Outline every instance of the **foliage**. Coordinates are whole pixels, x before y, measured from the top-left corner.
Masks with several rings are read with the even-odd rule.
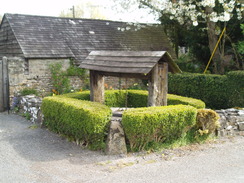
[[[32,119],[31,118],[31,114],[28,112],[26,112],[21,115],[26,118],[28,120]]]
[[[225,75],[217,75],[197,74],[193,74],[187,73],[181,74],[169,75],[169,92],[178,95],[200,99],[205,102],[208,108],[212,108],[217,109],[232,107],[243,107],[244,101],[244,87],[242,83],[244,83],[243,76],[244,71],[233,71]]]
[[[168,105],[180,105],[178,104],[188,105],[192,106],[198,109],[202,109],[205,108],[205,103],[203,101],[188,97],[184,97],[176,95],[170,94],[168,94]]]
[[[34,95],[38,95],[38,92],[33,88],[24,88],[20,91],[20,95],[23,96],[34,94]]]
[[[70,66],[67,70],[67,73],[65,73],[69,76],[78,76],[82,78],[87,77],[86,70],[78,67],[75,65],[73,60],[71,58],[70,62]]]
[[[127,96],[127,107],[132,107],[136,108],[141,107],[147,107],[148,91],[142,90],[127,90],[129,91],[123,90],[106,90],[105,93],[105,105],[106,105],[110,107],[125,107],[126,105],[126,94]],[[201,109],[201,108],[205,108],[205,103],[200,100],[195,99],[191,98],[169,94],[168,93],[167,98],[168,105],[179,105],[177,104],[189,105],[193,106],[193,107]],[[90,100],[90,95],[89,91],[85,91],[83,92],[79,92],[66,94],[61,96],[63,96],[82,100]]]
[[[104,138],[108,129],[107,126],[110,120],[111,114],[111,110],[106,106],[95,102],[85,101],[69,98],[62,96],[55,96],[53,97],[48,97],[44,98],[42,104],[41,108],[43,113],[45,117],[44,122],[47,127],[53,131],[63,134],[72,139],[78,142],[82,145],[87,145],[91,148],[100,149],[104,147]]]
[[[230,71],[232,72],[228,72],[227,75],[228,80],[226,88],[228,89],[228,98],[227,102],[230,108],[231,107],[244,107],[244,71]]]
[[[242,21],[244,9],[242,3],[237,0],[181,0],[177,1],[167,0],[162,1],[154,0],[131,0],[129,3],[121,0],[115,0],[121,4],[125,5],[133,3],[137,3],[140,8],[149,8],[156,18],[160,20],[172,42],[173,42],[176,54],[178,55],[179,46],[190,48],[190,54],[193,54],[194,63],[200,62],[206,65],[211,53],[212,53],[217,42],[219,36],[224,27],[227,27],[227,30],[216,50],[214,57],[213,56],[211,66],[212,72],[224,74],[226,69],[242,69],[244,64],[239,53],[237,53],[235,46],[239,39],[243,39],[240,33],[239,25]]]
[[[244,53],[244,39],[243,41],[239,41],[238,44],[238,52],[243,55]],[[244,35],[244,24],[242,24],[240,25],[242,30],[242,34]]]
[[[81,91],[83,92],[68,93],[60,96],[62,96],[68,98],[72,98],[82,100],[90,100],[90,91]]]
[[[179,57],[176,61],[175,59],[175,61],[179,67],[183,72],[200,73],[202,73],[204,71],[205,65],[204,65],[200,62],[195,60],[194,56],[190,53],[186,54],[184,54],[180,56]]]
[[[219,121],[218,123],[219,116],[215,111],[208,109],[199,109],[197,112],[197,117],[196,128],[201,136],[202,135],[206,134],[209,135],[215,132],[216,130],[219,126]]]
[[[53,86],[55,93],[59,95],[59,94],[68,93],[70,90],[70,82],[65,71],[62,70],[62,64],[60,63],[56,63],[58,64],[50,64],[49,69],[50,67],[51,75],[51,83]]]
[[[184,133],[188,131],[191,126],[195,125],[196,121],[196,117],[197,111],[194,107],[181,105],[175,106],[170,106],[142,108],[132,109],[128,110],[123,113],[122,122],[126,136],[130,144],[130,147],[132,151],[138,150],[142,150],[150,148],[150,144],[159,142],[161,143],[174,140],[182,137]]]
[[[105,93],[105,105],[112,107],[125,107],[126,105],[126,100],[127,94],[125,90],[106,90]]]

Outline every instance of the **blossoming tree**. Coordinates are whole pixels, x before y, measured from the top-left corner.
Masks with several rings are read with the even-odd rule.
[[[147,7],[151,9],[159,16],[167,15],[171,20],[175,20],[179,22],[179,24],[191,24],[194,26],[198,26],[200,22],[205,24],[207,29],[209,46],[210,52],[212,53],[216,44],[218,40],[218,36],[221,32],[217,25],[218,22],[222,22],[226,25],[235,14],[239,20],[243,18],[244,8],[243,0],[133,0],[141,5]],[[224,45],[225,39],[222,43],[222,48],[218,47],[213,58],[213,62],[215,70],[215,73],[224,73],[224,67],[223,60],[224,56]]]

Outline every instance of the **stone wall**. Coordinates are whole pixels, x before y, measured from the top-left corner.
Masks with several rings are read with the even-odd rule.
[[[51,92],[52,86],[50,83],[50,71],[49,66],[50,64],[61,63],[63,66],[63,70],[65,70],[69,67],[70,63],[69,59],[27,59],[19,57],[8,57],[9,74],[10,92],[10,97],[11,99],[20,91],[25,88],[32,88],[36,89],[39,93],[46,93]],[[71,85],[73,89],[77,90],[82,88],[83,84],[82,80],[79,77],[73,76],[71,78],[70,76]]]
[[[12,106],[13,112],[15,107],[19,107],[18,108],[19,115],[20,114],[24,116],[33,123],[42,125],[43,117],[41,112],[41,108],[42,100],[41,98],[34,95],[26,95],[28,96],[15,97],[13,101]]]
[[[230,109],[216,110],[220,117],[219,123],[220,121],[220,127],[218,131],[218,135],[222,136],[226,136],[243,135],[244,137],[244,109],[236,109],[232,108]]]
[[[134,78],[130,78],[126,79],[124,78],[116,77],[108,76],[110,77],[105,77],[105,89],[124,89],[132,87],[139,87],[144,86],[144,85],[141,79]]]

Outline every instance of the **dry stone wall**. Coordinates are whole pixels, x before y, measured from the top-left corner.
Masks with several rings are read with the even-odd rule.
[[[24,116],[33,123],[41,125],[43,120],[41,110],[42,98],[38,97],[34,95],[26,95],[28,96],[15,97],[12,104],[12,109],[14,110],[15,107],[17,107],[19,111],[18,112],[22,115]]]
[[[219,121],[220,123],[220,127],[218,131],[218,134],[221,136],[227,136],[231,135],[232,136],[236,135],[240,135],[244,136],[244,109],[238,109],[232,108],[230,109],[216,110],[220,117]]]

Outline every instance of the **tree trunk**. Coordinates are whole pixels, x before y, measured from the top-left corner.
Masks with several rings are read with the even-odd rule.
[[[212,55],[213,52],[215,47],[218,40],[218,36],[215,33],[216,27],[216,23],[211,21],[210,22],[210,18],[207,18],[207,29],[209,44],[209,48]],[[212,60],[214,67],[214,73],[224,74],[224,70],[223,59],[224,54],[225,53],[221,54],[221,51],[218,46],[216,50],[216,51],[212,59]],[[213,8],[207,7],[205,9],[206,14],[208,15],[212,13],[213,12]]]

